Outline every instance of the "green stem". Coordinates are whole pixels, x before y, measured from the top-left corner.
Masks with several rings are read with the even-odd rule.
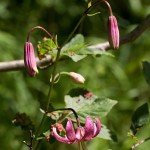
[[[46,110],[47,113],[49,109],[49,106],[51,98],[52,90],[54,85],[54,81],[56,72],[57,64],[60,56],[61,48],[58,47],[58,50],[56,58],[54,65],[54,67],[52,73],[52,79],[49,90],[48,95],[48,100]],[[68,37],[66,41],[65,41],[63,45],[65,45],[71,38],[75,32],[82,21],[86,15],[86,13],[84,13],[73,30]],[[40,132],[40,130],[44,122],[46,115],[46,113],[45,113],[42,118],[41,122],[35,134],[35,141]],[[37,145],[36,145],[34,150],[37,150],[39,145],[38,143]],[[85,12],[87,12],[86,10]]]
[[[66,41],[65,41],[63,45],[64,45],[70,40],[77,29],[82,21],[86,15],[85,12],[80,19],[75,27],[68,37]]]
[[[80,125],[80,123],[78,115],[74,109],[70,108],[58,108],[60,109],[55,109],[55,110],[51,112],[46,112],[48,113],[52,113],[56,111],[58,112],[59,111],[66,111],[64,110],[68,111],[72,111],[72,112],[74,115],[76,119],[76,121],[79,127]],[[59,122],[63,122],[64,120],[69,114],[67,114],[66,117],[65,117],[61,120],[59,120]]]
[[[99,3],[101,2],[105,2],[107,5],[109,9],[110,14],[112,14],[112,10],[110,4],[105,0],[99,0],[97,1],[90,6],[90,7],[86,9],[82,16],[73,30],[70,34],[67,39],[64,43],[63,45],[64,45],[70,40],[77,29],[82,21],[85,17],[86,15],[87,17],[88,12],[95,6]]]
[[[64,45],[70,40],[77,29],[82,21],[85,17],[86,15],[87,17],[88,12],[95,6],[99,3],[101,2],[105,2],[107,5],[109,9],[110,13],[112,13],[111,7],[110,7],[109,3],[105,0],[99,0],[97,1],[90,6],[90,7],[85,10],[82,16],[73,30],[70,34],[67,39],[63,44]]]
[[[51,82],[48,94],[48,100],[47,104],[46,113],[48,111],[51,98],[52,90],[54,85],[54,81],[56,72],[57,65],[60,55],[61,50],[59,47],[58,50],[56,58],[54,65],[53,71],[52,74],[52,82]]]
[[[78,144],[78,150],[80,150],[80,142],[76,143]]]
[[[130,150],[132,150],[136,148],[142,144],[150,140],[150,137],[147,138],[143,140],[138,141],[138,143],[134,144]]]
[[[48,100],[46,109],[46,113],[48,111],[51,98],[51,95],[54,83],[54,79],[56,71],[56,69],[59,58],[61,50],[59,47],[58,50],[56,58],[54,65],[54,67],[52,73],[52,82],[51,82],[48,94]],[[46,115],[46,114],[45,112],[42,118],[41,122],[35,134],[35,141],[38,136],[41,130],[41,128],[44,122]],[[35,147],[35,150],[37,150],[39,145],[38,142]]]
[[[87,150],[86,145],[84,141],[81,141],[81,145],[83,150]]]
[[[40,146],[41,141],[38,141],[37,146],[36,144],[35,150],[38,150],[39,144]]]

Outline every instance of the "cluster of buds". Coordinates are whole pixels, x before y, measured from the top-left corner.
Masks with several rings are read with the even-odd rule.
[[[78,142],[90,140],[97,136],[99,133],[101,129],[101,124],[99,118],[95,117],[95,122],[93,122],[92,118],[88,116],[87,115],[85,125],[83,128],[80,124],[78,119],[78,126],[79,127],[75,128],[71,120],[69,119],[67,122],[65,130],[64,127],[61,129],[59,128],[63,126],[62,125],[57,123],[54,125],[52,125],[52,133],[51,133],[54,138],[55,136],[55,139],[63,143],[70,144],[78,143]],[[60,136],[61,131],[65,132],[65,134],[64,136]]]

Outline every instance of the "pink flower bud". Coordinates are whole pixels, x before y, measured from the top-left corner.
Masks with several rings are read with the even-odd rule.
[[[35,73],[38,73],[38,70],[36,64],[36,60],[34,52],[34,50],[33,46],[31,42],[26,42],[24,46],[24,63],[27,71],[30,76],[33,77],[37,74]]]
[[[118,49],[119,47],[119,33],[118,24],[115,16],[111,15],[110,15],[108,19],[108,38],[110,46],[114,49]]]
[[[79,74],[74,72],[70,72],[69,74],[70,76],[73,80],[74,81],[77,83],[82,84],[86,81],[85,80],[83,76]]]

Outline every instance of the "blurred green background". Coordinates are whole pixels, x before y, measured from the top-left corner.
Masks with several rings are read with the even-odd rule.
[[[86,82],[84,86],[92,91],[95,95],[109,97],[109,98],[118,100],[118,104],[114,107],[106,118],[101,121],[117,135],[118,142],[109,141],[96,138],[88,143],[88,150],[106,150],[110,149],[115,150],[125,150],[131,148],[131,138],[127,136],[131,123],[131,116],[134,110],[145,102],[149,102],[150,96],[150,89],[144,78],[142,70],[142,61],[146,60],[150,60],[150,30],[147,30],[144,34],[135,41],[121,46],[119,50],[110,52],[116,56],[115,58],[103,56],[98,58],[88,57],[78,63],[74,63],[70,59],[59,63],[58,71],[71,71],[78,72],[85,76]],[[58,35],[58,40],[60,44],[64,41],[72,30],[87,6],[85,0],[12,0],[0,0],[0,62],[21,59],[23,59],[23,46],[27,36],[28,31],[33,27],[38,25],[42,26],[52,33]],[[34,78],[30,78],[24,69],[19,71],[5,72],[0,72],[0,144],[0,150],[29,150],[21,141],[28,139],[28,135],[18,127],[16,127],[12,124],[12,120],[16,113],[19,112],[25,113],[30,116],[36,126],[41,119],[40,107],[39,100],[43,101],[46,99],[48,91],[48,85],[51,68],[47,70],[40,70],[40,73]],[[118,20],[121,36],[122,36],[129,32],[147,16],[150,12],[150,0],[118,0],[110,1],[113,11]],[[107,40],[107,31],[106,24],[108,13],[105,5],[103,4],[96,9],[102,13],[92,17],[88,17],[84,20],[76,33],[82,33],[85,37],[87,43],[92,44],[103,42]],[[64,106],[63,96],[73,87],[78,87],[75,85],[65,77],[55,86],[53,94],[53,105],[57,108]],[[53,144],[46,143],[42,143],[41,150],[62,150],[77,149],[77,145],[67,145],[56,142]],[[142,128],[138,135],[140,139],[150,136],[150,128],[148,124],[146,127]],[[32,34],[32,42],[36,45],[38,40],[41,40],[44,35],[40,30]],[[150,142],[147,142],[137,148],[139,150],[149,150]]]

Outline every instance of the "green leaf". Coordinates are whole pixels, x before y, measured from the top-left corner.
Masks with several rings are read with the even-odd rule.
[[[86,57],[88,55],[80,54],[79,55],[79,50],[83,48],[84,46],[85,48],[84,39],[83,35],[79,34],[78,34],[73,38],[72,39],[72,40],[64,46],[61,50],[61,57],[64,56],[66,56],[70,58],[75,62],[76,62]]]
[[[87,48],[83,51],[87,50],[86,51],[88,55],[99,56],[106,55],[104,56],[116,57],[114,55],[108,52],[98,49],[94,48],[88,48],[90,47]]]
[[[148,84],[150,85],[150,62],[146,61],[144,61],[143,63],[142,61],[143,69],[144,76]]]
[[[113,56],[113,55],[105,51],[100,50],[91,48],[88,47],[87,44],[85,44],[83,35],[79,34],[77,34],[74,38],[61,49],[61,57],[66,56],[70,58],[75,62],[79,62],[77,61],[81,60],[89,55],[98,56],[105,55],[109,56]]]
[[[90,116],[94,118],[96,116],[98,116],[100,118],[105,117],[112,108],[117,102],[117,101],[109,99],[110,98],[99,98],[87,90],[81,88],[77,88],[77,89],[70,90],[74,92],[68,92],[70,93],[78,93],[78,95],[76,94],[76,96],[73,96],[73,94],[66,95],[65,98],[66,107],[69,108],[73,108],[78,114],[82,123],[82,120],[84,123],[86,116]],[[80,91],[82,92],[79,92]]]
[[[132,117],[132,122],[131,129],[135,135],[137,131],[138,130],[143,126],[149,122],[149,110],[148,103],[146,103],[144,104],[135,110],[135,111]]]
[[[91,5],[92,1],[89,1],[88,4],[88,8],[92,6],[92,3]]]
[[[38,47],[37,45],[39,58],[41,58],[45,57],[45,55],[51,54],[53,57],[53,52],[55,55],[55,51],[58,47],[57,42],[57,38],[54,39],[56,40],[54,40],[50,38],[44,38],[43,40],[38,42]]]
[[[87,56],[88,55],[80,55],[74,54],[76,55],[68,56],[75,62],[77,62],[81,60]]]
[[[73,38],[72,38],[70,42],[63,46],[61,50],[62,53],[70,51],[75,51],[83,47],[84,45],[84,39],[83,35],[79,34],[78,34]]]
[[[117,141],[117,139],[116,135],[115,135],[104,125],[103,124],[100,132],[97,136],[98,137],[103,139],[110,140]]]

